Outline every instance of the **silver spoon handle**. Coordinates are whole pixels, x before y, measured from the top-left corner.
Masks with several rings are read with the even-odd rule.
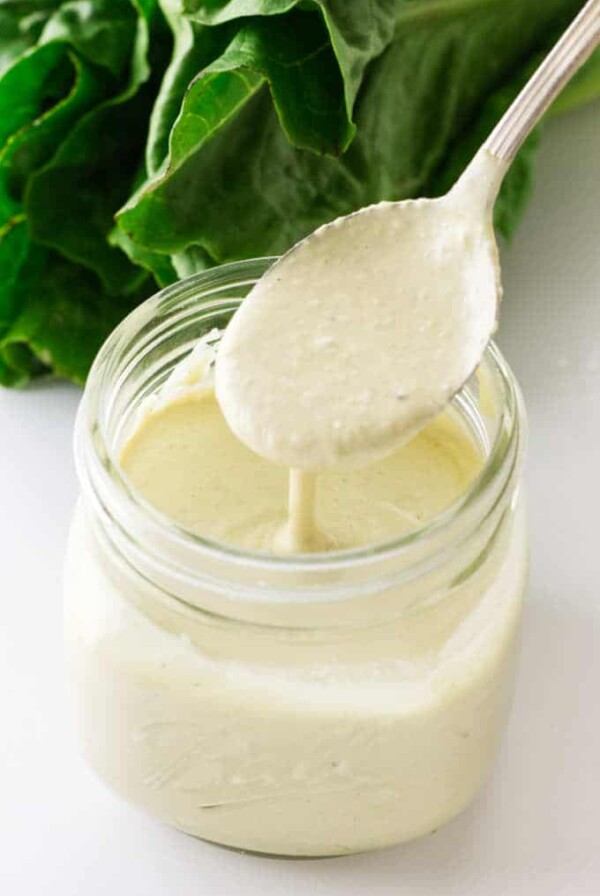
[[[600,43],[600,0],[589,0],[543,61],[486,140],[484,147],[493,155],[502,160],[511,161],[521,145],[553,100]]]

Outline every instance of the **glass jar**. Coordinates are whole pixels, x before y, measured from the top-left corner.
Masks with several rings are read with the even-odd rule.
[[[526,539],[521,485],[524,445],[524,410],[516,382],[497,349],[491,345],[479,370],[453,403],[487,456],[481,474],[460,500],[418,531],[389,543],[327,554],[279,557],[247,552],[196,536],[159,513],[131,489],[117,462],[118,450],[143,401],[157,389],[200,337],[225,326],[242,298],[273,260],[264,259],[225,265],[167,288],[134,311],[112,334],[100,352],[89,377],[76,424],[75,450],[81,495],[71,528],[66,569],[66,637],[84,750],[91,765],[116,791],[183,831],[220,844],[261,853],[292,856],[338,855],[391,845],[430,832],[462,810],[478,790],[496,753],[511,698],[514,659],[526,570]]]

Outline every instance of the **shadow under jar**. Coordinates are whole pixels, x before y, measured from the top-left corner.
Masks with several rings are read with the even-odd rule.
[[[514,660],[526,571],[526,536],[521,484],[524,444],[524,412],[517,384],[496,347],[489,347],[480,369],[454,401],[454,408],[486,456],[480,475],[458,501],[419,530],[389,543],[323,554],[278,557],[248,552],[197,537],[157,511],[132,489],[118,464],[119,450],[145,398],[155,392],[203,334],[224,328],[243,297],[273,260],[261,259],[228,265],[203,273],[161,292],[133,312],[107,340],[92,369],[77,419],[75,446],[81,493],[71,529],[66,567],[66,640],[84,752],[94,769],[116,791],[178,829],[220,844],[271,855],[332,856],[388,846],[431,832],[463,809],[479,789],[497,750],[511,698]]]

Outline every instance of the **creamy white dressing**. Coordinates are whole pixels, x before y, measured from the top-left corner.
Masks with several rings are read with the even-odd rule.
[[[389,845],[430,832],[461,810],[479,788],[497,748],[508,706],[525,568],[523,517],[503,512],[499,529],[446,536],[439,550],[451,569],[430,569],[430,579],[394,584],[383,574],[374,591],[369,576],[358,584],[352,599],[297,606],[283,585],[276,602],[261,605],[259,625],[228,621],[228,613],[243,601],[234,583],[224,592],[205,583],[181,604],[105,549],[81,512],[74,518],[67,565],[67,639],[77,693],[81,731],[90,763],[118,791],[183,831],[225,844],[275,854],[304,856],[333,855]],[[251,550],[272,550],[285,531],[287,470],[255,454],[232,434],[215,399],[211,375],[218,334],[213,333],[177,368],[162,389],[143,403],[122,448],[121,464],[139,494],[174,521],[205,538]],[[354,470],[330,469],[321,473],[316,503],[319,527],[332,546],[351,548],[415,531],[463,495],[483,465],[483,455],[460,416],[446,411],[387,456]],[[351,572],[332,568],[323,572],[326,587],[338,587]],[[194,614],[194,602],[215,612]]]
[[[377,625],[379,594],[361,599],[370,604],[373,625],[329,639],[296,642],[274,627],[256,634],[251,625],[214,626],[157,597],[152,587],[102,556],[81,512],[72,527],[67,568],[67,636],[82,740],[90,765],[118,792],[173,826],[196,836],[248,850],[291,856],[327,856],[387,846],[433,831],[464,808],[482,784],[496,752],[509,705],[525,563],[522,519],[494,546],[485,566],[456,586],[451,595],[406,613],[386,626]],[[346,607],[335,609],[341,624]],[[389,600],[404,596],[391,590]]]
[[[452,566],[445,574],[433,569],[426,587],[419,579],[395,586],[382,577],[379,589],[358,587],[352,600],[317,606],[330,635],[314,621],[314,605],[296,606],[284,586],[277,602],[262,607],[259,626],[227,622],[227,613],[241,601],[234,583],[226,593],[211,593],[209,584],[192,594],[189,607],[175,600],[104,550],[82,512],[74,518],[67,565],[67,636],[78,701],[80,727],[90,763],[113,788],[178,828],[198,836],[245,849],[296,856],[331,855],[390,845],[432,831],[461,810],[479,788],[497,749],[510,698],[514,652],[525,569],[523,515],[503,512],[499,532],[445,539],[439,550]],[[201,345],[163,389],[143,406],[123,449],[122,464],[136,490],[167,516],[203,537],[249,549],[270,549],[285,519],[286,470],[249,451],[228,429],[210,386],[210,347]],[[317,504],[321,526],[336,547],[354,547],[414,531],[464,493],[484,459],[462,422],[446,412],[385,458],[354,470],[328,470],[322,474]],[[332,568],[323,574],[332,587],[339,586],[346,573]],[[307,631],[281,627],[281,612],[290,625],[308,616]],[[215,610],[216,616],[191,611],[195,599]]]
[[[167,516],[203,537],[247,549],[280,553],[321,551],[352,548],[389,540],[419,528],[460,498],[480,472],[484,458],[481,448],[456,413],[446,412],[435,419],[411,440],[385,457],[357,469],[322,471],[317,494],[315,474],[304,471],[287,471],[253,452],[233,435],[222,415],[212,389],[210,359],[214,350],[202,342],[191,356],[175,370],[163,389],[142,406],[121,452],[120,464],[139,493]]]
[[[317,470],[342,464],[356,466],[389,453],[441,410],[476,368],[494,329],[501,290],[498,258],[491,217],[492,204],[505,165],[482,150],[452,192],[442,199],[379,203],[322,227],[290,251],[260,279],[229,324],[221,344],[216,365],[216,395],[232,431],[254,451],[276,463],[295,469]]]

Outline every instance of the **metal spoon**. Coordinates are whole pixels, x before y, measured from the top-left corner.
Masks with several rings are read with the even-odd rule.
[[[258,282],[232,320],[223,337],[216,362],[216,389],[221,408],[232,430],[257,453],[294,469],[317,469],[336,464],[358,464],[388,453],[447,405],[477,367],[494,329],[502,290],[492,220],[493,203],[502,180],[519,147],[555,97],[600,42],[600,0],[589,0],[528,82],[450,192],[442,198],[379,203],[325,225],[290,250]]]

